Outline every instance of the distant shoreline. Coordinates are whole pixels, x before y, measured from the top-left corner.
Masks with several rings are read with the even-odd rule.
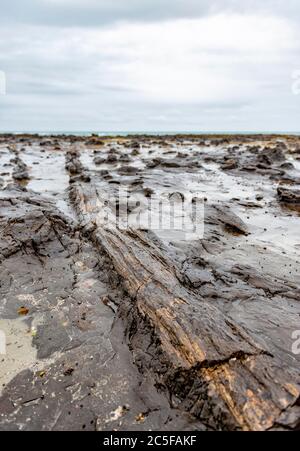
[[[110,138],[129,138],[127,139],[145,137],[149,138],[153,137],[167,138],[165,137],[192,138],[226,138],[235,137],[252,138],[279,137],[277,138],[294,137],[300,137],[300,132],[220,132],[184,132],[186,131],[178,132],[169,132],[165,131],[161,132],[138,132],[134,131],[122,132],[117,131],[115,132],[74,132],[70,131],[50,132],[41,132],[43,131],[35,132],[17,132],[0,132],[0,137],[13,137],[13,136],[33,138],[42,137],[42,138],[51,137],[61,138],[76,137],[97,137],[105,139]]]

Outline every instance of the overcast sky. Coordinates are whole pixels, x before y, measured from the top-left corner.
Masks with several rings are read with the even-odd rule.
[[[293,73],[300,70],[300,0],[202,0],[10,0],[1,3],[0,16],[0,70],[6,74],[6,95],[0,95],[0,131],[269,131],[300,131],[300,96],[292,92]]]

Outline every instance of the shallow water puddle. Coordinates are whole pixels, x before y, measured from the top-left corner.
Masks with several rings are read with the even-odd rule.
[[[67,190],[69,186],[69,176],[65,169],[65,153],[62,151],[53,151],[53,150],[41,152],[40,147],[38,146],[32,146],[21,153],[22,159],[29,169],[30,179],[26,184],[26,188],[47,196],[54,200],[58,209],[69,216],[74,217],[74,213],[67,200]]]
[[[52,196],[65,191],[68,187],[69,177],[65,169],[65,157],[63,152],[55,151],[46,151],[42,154],[39,147],[35,148],[32,148],[21,154],[23,160],[29,169],[31,178],[27,185],[28,188],[40,193],[45,193]]]

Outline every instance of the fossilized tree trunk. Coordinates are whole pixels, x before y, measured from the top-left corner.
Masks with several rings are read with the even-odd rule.
[[[142,232],[134,230],[120,231],[112,220],[105,224],[96,220],[97,216],[104,207],[93,185],[77,182],[72,187],[71,196],[84,225],[91,233],[92,239],[108,253],[131,299],[130,305],[125,307],[121,306],[121,314],[126,317],[129,342],[136,362],[142,371],[150,371],[155,376],[158,385],[169,391],[172,402],[193,414],[213,428],[253,430],[264,430],[278,427],[282,424],[288,424],[298,406],[299,398],[299,387],[296,383],[296,376],[290,373],[271,355],[250,337],[248,333],[211,303],[189,291],[183,284],[178,270]]]

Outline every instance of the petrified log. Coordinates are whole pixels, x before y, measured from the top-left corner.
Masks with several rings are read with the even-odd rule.
[[[113,263],[115,269],[121,277],[132,302],[120,307],[120,315],[127,321],[127,336],[136,363],[142,372],[151,372],[156,379],[157,386],[169,392],[173,404],[192,413],[209,426],[215,429],[265,430],[275,428],[299,428],[299,401],[300,389],[296,375],[286,368],[259,343],[254,342],[247,332],[210,302],[198,296],[183,285],[181,273],[142,232],[135,230],[119,230],[114,220],[99,197],[94,186],[78,182],[72,186],[71,197],[81,219],[83,227],[97,245],[106,251]],[[107,215],[107,221],[103,222],[104,211]]]

